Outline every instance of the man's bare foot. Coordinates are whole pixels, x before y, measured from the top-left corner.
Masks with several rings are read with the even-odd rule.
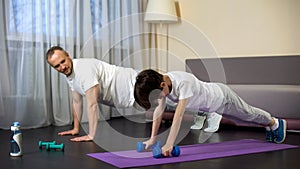
[[[87,134],[86,136],[76,137],[72,139],[69,139],[74,142],[79,142],[92,141],[92,140]]]
[[[57,134],[61,136],[68,135],[77,135],[79,132],[79,130],[73,129],[71,130],[60,132]]]

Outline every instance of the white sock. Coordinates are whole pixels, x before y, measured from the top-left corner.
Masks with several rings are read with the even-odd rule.
[[[275,130],[279,127],[279,122],[277,118],[274,118],[275,122],[270,128],[274,131]]]
[[[269,131],[272,129],[268,126],[264,128],[268,131]]]

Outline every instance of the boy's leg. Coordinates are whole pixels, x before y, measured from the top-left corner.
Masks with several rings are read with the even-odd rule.
[[[269,126],[273,120],[273,118],[270,113],[267,112],[263,110],[249,105],[227,86],[225,85],[220,85],[225,95],[225,99],[226,99],[224,110],[222,111],[224,116],[227,116],[232,117],[236,120],[238,120],[252,123],[261,125],[265,127],[266,127],[266,133],[267,140],[272,142],[273,141],[277,143],[281,143],[284,141],[286,133],[286,124],[285,120],[274,118],[276,122],[274,126]],[[271,128],[271,133],[269,133],[268,128],[269,127]]]
[[[221,111],[223,116],[227,116],[232,119],[236,121],[246,122],[251,123],[258,124],[266,127],[270,124],[273,119],[272,118],[271,114],[263,110],[249,105],[232,90],[227,86],[222,84],[219,85],[224,93],[225,100],[224,105],[225,105],[222,109]]]

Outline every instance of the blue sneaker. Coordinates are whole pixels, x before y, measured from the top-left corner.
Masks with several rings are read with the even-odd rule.
[[[274,141],[274,139],[273,136],[274,138],[273,133],[271,130],[266,130],[266,138],[267,142],[272,142],[273,144]]]
[[[279,126],[275,131],[274,129],[273,134],[274,142],[276,143],[280,143],[284,142],[286,135],[286,121],[282,119],[278,119],[279,125]]]

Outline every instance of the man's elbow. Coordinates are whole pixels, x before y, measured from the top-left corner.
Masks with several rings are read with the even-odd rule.
[[[98,103],[97,102],[95,103],[90,103],[87,105],[88,109],[95,111],[96,111],[98,107]]]

